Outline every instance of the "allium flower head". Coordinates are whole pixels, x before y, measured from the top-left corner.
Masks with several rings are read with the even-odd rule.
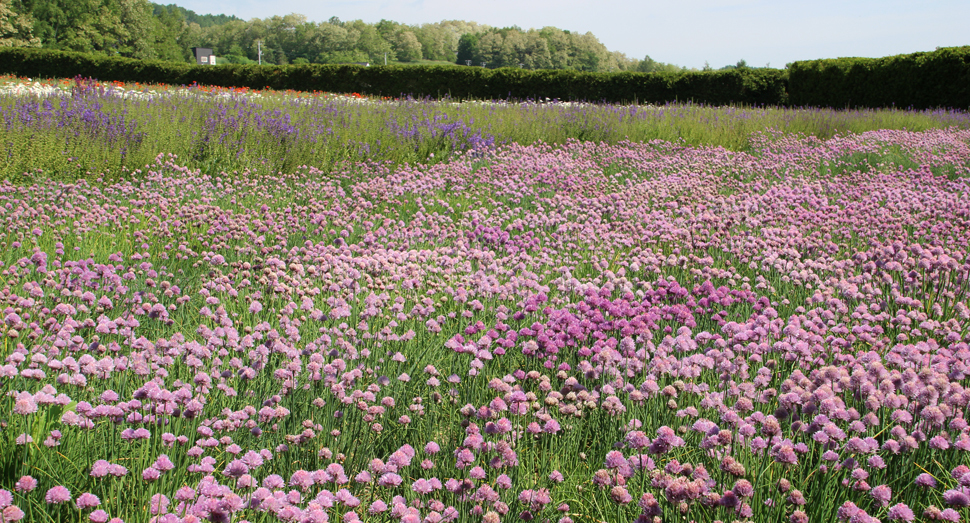
[[[633,498],[625,488],[621,486],[614,486],[610,492],[610,497],[612,501],[618,504],[623,505],[628,504],[633,501]]]
[[[20,508],[15,505],[11,505],[2,509],[2,512],[0,512],[0,518],[5,522],[13,522],[20,521],[26,515]]]
[[[604,466],[610,469],[615,469],[627,464],[627,461],[621,452],[614,450],[607,453]]]
[[[915,484],[918,486],[928,488],[935,488],[937,484],[936,480],[933,476],[928,473],[923,473],[916,477]]]
[[[71,495],[68,489],[63,486],[55,486],[48,490],[45,496],[45,501],[50,504],[59,504],[69,502],[71,499]]]
[[[742,479],[736,480],[736,482],[732,490],[737,495],[742,498],[751,497],[754,493],[754,489],[752,484],[748,480]]]
[[[28,492],[32,491],[37,488],[38,483],[36,479],[29,475],[25,475],[20,478],[14,485],[14,490],[18,492]]]
[[[91,493],[83,493],[76,499],[75,504],[77,508],[83,510],[83,509],[92,508],[100,505],[101,502],[97,496]]]
[[[915,520],[915,514],[905,503],[899,503],[890,507],[887,517],[890,521],[896,521],[911,522]]]
[[[961,490],[950,489],[944,492],[943,496],[946,503],[948,505],[960,508],[970,506],[970,496]]]
[[[868,493],[878,502],[880,506],[884,507],[888,506],[891,498],[892,494],[891,488],[887,485],[883,484],[875,487]]]

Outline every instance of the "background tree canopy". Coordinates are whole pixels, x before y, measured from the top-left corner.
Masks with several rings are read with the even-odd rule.
[[[0,0],[0,46],[28,46],[116,55],[133,58],[189,62],[193,60],[190,47],[211,47],[222,63],[253,63],[260,59],[258,51],[261,46],[263,62],[268,64],[309,63],[411,63],[431,61],[490,67],[520,67],[530,69],[566,69],[594,72],[621,71],[676,71],[685,69],[649,59],[639,60],[608,49],[591,33],[580,34],[552,27],[524,30],[518,27],[496,28],[472,22],[452,20],[416,25],[407,25],[385,19],[373,25],[359,20],[345,22],[335,17],[320,23],[308,21],[304,15],[294,14],[245,21],[234,16],[206,14],[202,15],[173,4],[162,5],[143,0]]]

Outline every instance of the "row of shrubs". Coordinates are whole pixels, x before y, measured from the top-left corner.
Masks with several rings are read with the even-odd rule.
[[[283,66],[237,65],[202,66],[158,61],[150,61],[41,49],[14,48],[0,49],[0,73],[42,78],[89,77],[105,81],[205,85],[357,93],[381,96],[450,97],[457,99],[551,99],[622,103],[662,103],[676,101],[714,105],[737,104],[754,105],[870,108],[889,107],[924,109],[940,107],[970,109],[970,46],[882,58],[845,58],[794,62],[786,70],[743,68],[729,70],[677,73],[588,73],[560,70],[487,69],[478,67],[422,66],[292,65]]]

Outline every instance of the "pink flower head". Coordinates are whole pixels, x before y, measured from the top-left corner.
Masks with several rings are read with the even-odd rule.
[[[14,522],[19,521],[26,515],[20,508],[15,505],[11,505],[2,509],[2,512],[0,512],[0,518],[5,522]]]
[[[45,501],[50,504],[59,504],[69,502],[72,498],[69,490],[63,486],[55,486],[48,490],[45,496]]]
[[[100,501],[98,497],[91,493],[87,492],[82,494],[76,499],[75,504],[77,508],[83,510],[83,509],[92,508],[100,505]]]
[[[175,466],[171,461],[167,455],[161,454],[156,460],[152,466],[161,472],[166,472],[173,469]]]
[[[891,498],[892,493],[891,488],[887,485],[883,484],[875,487],[868,493],[878,502],[880,506],[884,507],[888,506]]]
[[[149,467],[144,469],[142,474],[142,478],[146,481],[151,482],[156,480],[160,478],[161,472],[157,469],[153,467]]]
[[[187,501],[194,499],[196,494],[195,490],[187,486],[183,486],[176,491],[175,495],[175,499],[182,502]]]
[[[899,503],[890,507],[887,517],[890,521],[901,521],[909,523],[915,520],[915,514],[908,506],[903,503]]]
[[[387,504],[383,500],[378,499],[371,503],[371,504],[368,508],[368,513],[371,515],[376,515],[384,512],[388,510]]]
[[[37,488],[38,483],[36,479],[28,475],[23,476],[15,483],[14,490],[18,492],[28,492],[32,491]]]

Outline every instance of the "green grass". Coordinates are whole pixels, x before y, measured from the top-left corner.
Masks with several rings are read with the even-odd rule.
[[[766,129],[827,139],[837,135],[880,129],[904,129],[915,131],[946,127],[968,128],[970,117],[960,112],[916,112],[896,110],[840,111],[809,109],[710,107],[677,104],[657,107],[566,104],[514,104],[483,102],[454,103],[410,100],[354,102],[330,97],[302,97],[300,102],[285,94],[229,95],[225,91],[181,90],[179,96],[151,101],[102,96],[90,88],[83,96],[47,99],[0,94],[0,117],[7,123],[0,128],[0,154],[9,160],[0,165],[0,178],[25,183],[49,178],[64,181],[96,177],[127,178],[162,154],[176,154],[179,164],[209,174],[241,172],[290,173],[305,165],[327,173],[346,168],[356,162],[388,162],[392,165],[441,162],[491,144],[563,144],[573,140],[611,143],[661,140],[687,146],[712,145],[736,151],[750,151],[753,137]]]

